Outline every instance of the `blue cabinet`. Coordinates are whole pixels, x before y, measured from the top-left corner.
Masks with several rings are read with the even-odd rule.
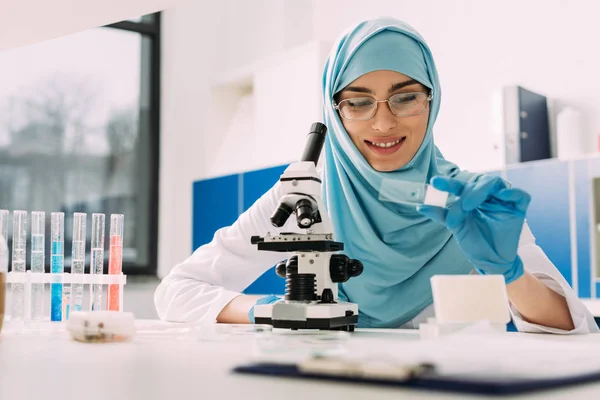
[[[578,295],[583,298],[587,298],[591,297],[592,288],[591,267],[590,226],[590,205],[592,178],[589,173],[589,169],[588,160],[579,160],[574,162],[574,179],[575,201],[575,219],[577,251]]]
[[[192,246],[192,251],[202,245],[210,242],[213,238],[215,232],[220,228],[233,224],[239,216],[239,176],[236,174],[210,179],[193,182],[193,194],[192,205],[193,209]]]
[[[578,291],[579,296],[584,298],[597,297],[600,287],[596,280],[596,273],[592,255],[594,250],[592,246],[596,246],[596,240],[593,234],[595,229],[597,233],[597,224],[599,216],[597,207],[600,199],[596,199],[596,205],[593,204],[594,198],[594,181],[600,180],[600,159],[595,157],[584,160],[574,161],[575,177],[576,217],[577,246],[579,290]],[[594,208],[596,210],[595,221],[594,220]]]
[[[526,164],[507,169],[506,174],[507,180],[511,182],[513,187],[522,188],[531,194],[532,198],[527,215],[527,221],[537,243],[565,278],[572,286],[571,246],[570,235],[569,182],[568,163],[552,161]]]

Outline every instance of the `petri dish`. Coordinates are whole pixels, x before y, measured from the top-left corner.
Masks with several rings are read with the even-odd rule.
[[[190,340],[193,336],[193,330],[191,324],[181,323],[182,324],[149,326],[139,328],[136,336],[141,339],[149,339],[184,340]]]
[[[347,345],[351,338],[351,333],[344,331],[328,331],[300,330],[296,331],[276,330],[270,335],[257,336],[254,340],[254,355],[260,359],[275,360],[294,360],[317,356],[328,356],[345,354],[347,350]]]

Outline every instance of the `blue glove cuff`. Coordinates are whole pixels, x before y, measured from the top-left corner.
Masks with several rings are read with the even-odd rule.
[[[249,321],[253,324],[255,323],[254,312],[254,306],[258,305],[266,304],[270,304],[280,300],[280,298],[276,296],[271,294],[272,295],[265,296],[257,300],[257,301],[253,307],[249,310],[248,315]]]
[[[513,265],[511,269],[504,273],[506,285],[516,280],[522,276],[523,276],[524,272],[524,268],[523,263],[520,257],[519,258],[518,254]]]
[[[524,273],[524,267],[521,259],[518,254],[511,268],[505,272],[503,274],[505,278],[505,283],[508,284],[516,280],[521,277]],[[485,275],[490,274],[479,268],[475,268],[480,274]]]

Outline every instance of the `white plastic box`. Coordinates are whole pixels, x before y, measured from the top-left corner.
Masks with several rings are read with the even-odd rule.
[[[433,297],[435,317],[430,318],[419,326],[421,338],[432,338],[457,332],[481,322],[485,321],[493,332],[506,332],[506,326],[511,319],[505,281],[503,275],[472,275],[437,275],[430,278]]]

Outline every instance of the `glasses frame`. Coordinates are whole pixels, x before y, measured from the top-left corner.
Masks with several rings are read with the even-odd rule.
[[[356,97],[342,100],[337,104],[334,100],[333,105],[334,109],[338,111],[339,115],[343,118],[350,121],[364,121],[372,119],[375,115],[378,108],[378,104],[383,102],[387,103],[389,109],[392,114],[398,117],[407,117],[419,115],[423,113],[427,107],[427,103],[431,102],[433,98],[433,93],[429,92],[430,93],[418,91],[420,92],[416,92],[398,93],[391,96],[385,100],[377,100],[373,99],[375,102],[375,106],[370,116],[363,118],[354,119],[345,117],[340,109],[340,105],[344,102],[363,98],[370,98],[368,97]],[[427,94],[426,101],[422,110],[418,113],[406,114],[399,115],[394,112],[390,104],[390,99],[395,96],[402,95],[412,95],[416,95]]]

